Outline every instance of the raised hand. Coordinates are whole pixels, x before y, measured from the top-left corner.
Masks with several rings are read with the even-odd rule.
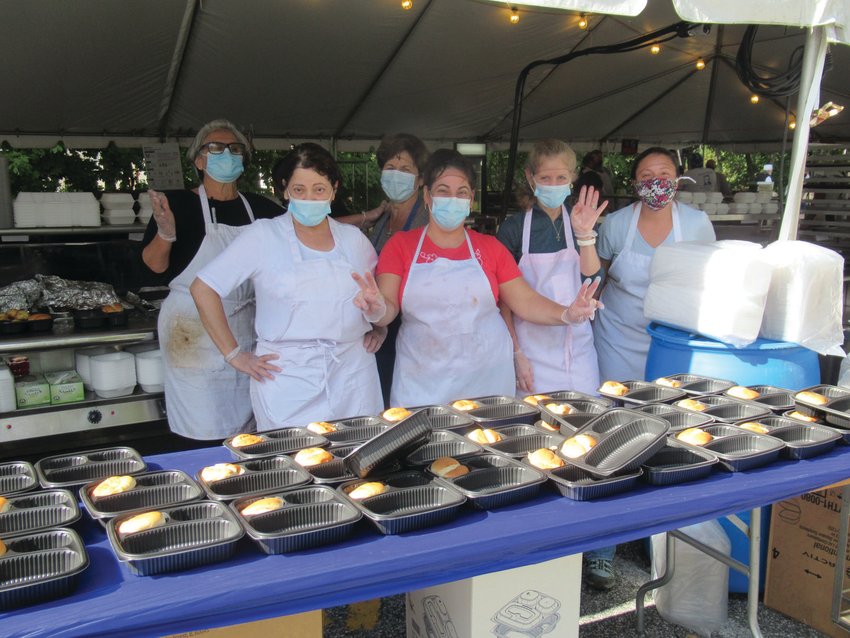
[[[602,205],[598,205],[600,194],[594,187],[582,186],[579,193],[576,203],[571,207],[570,216],[571,223],[575,236],[580,239],[592,235],[594,227],[599,217],[608,205],[606,200]]]
[[[386,303],[382,295],[372,274],[367,271],[363,277],[352,271],[352,277],[360,288],[353,300],[354,305],[363,312],[365,319],[371,323],[375,323],[381,320],[386,313],[387,309]]]
[[[250,376],[255,380],[262,383],[266,379],[274,379],[273,373],[282,371],[281,367],[269,363],[270,361],[278,359],[280,355],[274,354],[269,354],[257,356],[250,352],[241,351],[229,362],[234,368]]]
[[[603,309],[604,305],[600,301],[593,299],[602,279],[598,277],[591,282],[590,278],[585,281],[580,289],[575,300],[564,311],[561,318],[564,324],[577,324],[594,318],[597,309]]]
[[[158,234],[164,241],[173,242],[176,240],[176,225],[174,215],[171,209],[167,198],[163,193],[152,190],[148,190],[153,210],[153,216],[158,228]]]

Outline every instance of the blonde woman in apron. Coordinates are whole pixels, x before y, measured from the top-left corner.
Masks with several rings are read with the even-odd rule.
[[[176,271],[158,318],[158,334],[165,361],[165,396],[168,421],[172,432],[194,439],[219,439],[254,428],[248,381],[224,362],[203,327],[188,289],[198,271],[215,258],[256,219],[254,208],[245,196],[237,191],[236,181],[242,172],[249,148],[247,140],[230,122],[219,120],[204,125],[188,151],[203,178],[197,192],[150,193],[154,211],[143,251],[143,261],[155,272]],[[224,311],[242,348],[252,349],[254,341],[253,288],[247,283],[233,290],[223,301]],[[264,198],[251,197],[264,217],[281,214],[281,209]],[[200,202],[200,219],[195,219],[190,212]]]

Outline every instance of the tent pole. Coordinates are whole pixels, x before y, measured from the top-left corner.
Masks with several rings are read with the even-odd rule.
[[[796,124],[792,148],[790,171],[787,194],[778,239],[781,240],[796,240],[799,221],[799,215],[802,193],[802,186],[805,170],[811,114],[816,109],[820,94],[820,87],[827,47],[826,28],[816,26],[809,29],[806,40],[802,64],[802,71],[798,96]]]
[[[718,28],[713,59],[709,60],[712,64],[708,99],[707,99],[703,129],[701,141],[704,145],[708,143],[708,136],[713,108],[716,97],[716,91],[717,79],[719,72],[719,66],[716,61],[722,56],[722,45],[724,30],[724,26],[720,25]]]
[[[199,6],[199,0],[187,0],[177,39],[177,43],[171,61],[158,115],[158,125],[161,141],[164,141],[167,133],[168,121],[176,88],[182,68],[188,43],[190,39]]]

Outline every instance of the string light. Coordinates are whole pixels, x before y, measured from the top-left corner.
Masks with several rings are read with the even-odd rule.
[[[759,96],[754,94],[750,96],[750,102],[755,105],[759,103]]]
[[[509,20],[511,24],[519,24],[520,18],[517,7],[512,6],[510,10],[511,11],[510,15]]]
[[[701,58],[697,60],[696,65],[695,65],[697,70],[702,70],[704,69],[706,65],[705,61]]]
[[[796,122],[793,120],[792,119],[789,123],[788,127],[790,130],[794,130],[796,127]]]
[[[661,48],[659,45],[655,44],[650,47],[650,52],[654,55],[660,54]]]
[[[578,22],[578,27],[583,30],[587,29],[589,25],[588,19],[584,13],[582,13]]]
[[[401,6],[404,10],[408,10],[412,9],[413,5],[413,0],[402,0],[401,5]]]

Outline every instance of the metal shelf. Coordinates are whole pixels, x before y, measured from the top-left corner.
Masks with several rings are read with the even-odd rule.
[[[7,241],[6,237],[35,236],[66,235],[104,235],[138,233],[144,233],[148,225],[138,222],[130,225],[107,225],[87,227],[15,228],[10,228],[0,229],[0,241]]]
[[[19,353],[23,351],[32,351],[80,347],[95,345],[114,345],[157,340],[156,319],[151,317],[137,319],[131,319],[127,327],[101,330],[78,330],[69,334],[37,333],[14,335],[6,337],[0,337],[0,354],[6,354]]]

